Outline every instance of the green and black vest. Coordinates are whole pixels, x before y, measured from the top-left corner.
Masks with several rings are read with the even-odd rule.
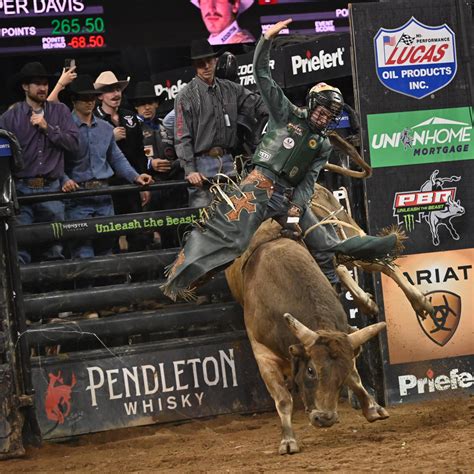
[[[309,169],[314,158],[318,156],[325,138],[310,130],[305,118],[298,117],[294,114],[291,114],[291,118],[288,124],[279,128],[275,128],[267,132],[258,146],[252,158],[253,163],[260,166],[268,169],[289,183],[290,185],[295,186],[301,182]]]

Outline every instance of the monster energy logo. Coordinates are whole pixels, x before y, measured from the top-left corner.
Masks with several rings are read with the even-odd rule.
[[[405,228],[410,232],[414,230],[415,222],[415,215],[413,214],[407,214],[403,216]]]
[[[56,223],[51,223],[51,224],[53,231],[53,235],[56,240],[60,239],[62,237],[63,233],[63,224],[60,222],[54,222]]]

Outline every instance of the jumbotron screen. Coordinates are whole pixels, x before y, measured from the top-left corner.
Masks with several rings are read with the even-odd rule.
[[[0,55],[63,52],[70,50],[100,51],[106,48],[117,49],[132,46],[163,48],[188,46],[193,39],[208,38],[211,44],[253,43],[269,27],[280,20],[292,17],[294,22],[282,34],[314,35],[349,31],[349,24],[347,2],[337,0],[329,1],[307,0],[212,0],[133,0],[0,0]]]

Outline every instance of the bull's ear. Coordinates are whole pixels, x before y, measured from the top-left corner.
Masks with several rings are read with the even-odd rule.
[[[291,331],[300,341],[305,347],[310,346],[314,344],[318,337],[316,333],[305,326],[296,319],[289,313],[285,313],[283,316],[285,319]]]
[[[363,344],[376,335],[386,327],[386,322],[379,322],[366,327],[348,335],[351,344],[354,350],[359,348]]]
[[[294,344],[289,347],[290,356],[303,359],[306,358],[306,355],[303,344]]]

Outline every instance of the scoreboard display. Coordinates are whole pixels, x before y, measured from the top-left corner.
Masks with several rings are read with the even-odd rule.
[[[45,52],[87,49],[98,49],[107,47],[106,36],[107,26],[104,14],[104,8],[101,2],[90,2],[82,0],[0,0],[0,54],[38,53]]]
[[[161,48],[184,47],[189,45],[192,39],[205,38],[209,35],[199,5],[199,1],[185,0],[133,0],[0,0],[0,56],[60,52],[67,53],[71,50],[99,51],[110,49],[119,50],[128,46]],[[278,21],[291,17],[293,21],[282,34],[317,35],[349,31],[349,18],[347,0],[239,0],[246,3],[245,9],[236,19],[240,26],[250,31],[257,40],[264,31]]]

